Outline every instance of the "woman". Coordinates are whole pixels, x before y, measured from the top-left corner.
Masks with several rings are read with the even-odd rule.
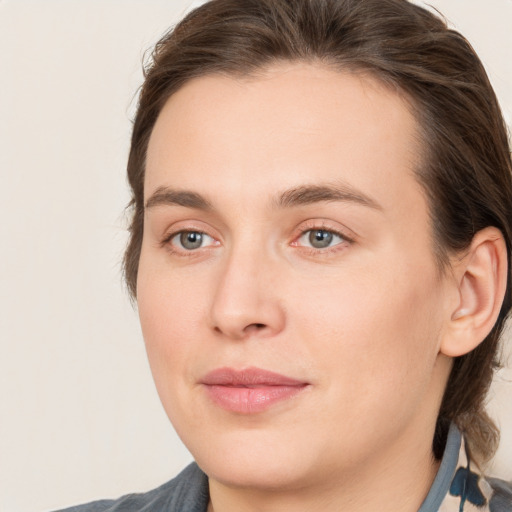
[[[466,40],[426,10],[403,0],[212,0],[194,11],[158,43],[141,92],[128,165],[133,211],[131,238],[125,256],[125,277],[138,307],[150,364],[163,407],[196,461],[173,481],[148,493],[85,505],[70,510],[286,511],[290,510],[399,511],[512,510],[512,489],[508,483],[481,475],[498,442],[498,430],[483,410],[495,363],[499,337],[511,305],[512,175],[507,133],[497,102],[481,64]]]

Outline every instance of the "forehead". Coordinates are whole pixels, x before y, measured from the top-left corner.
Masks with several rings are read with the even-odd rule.
[[[369,75],[336,71],[320,65],[303,63],[286,63],[274,66],[248,78],[216,75],[205,76],[190,81],[167,101],[156,123],[148,147],[145,188],[146,199],[157,187],[169,186],[196,190],[203,194],[221,193],[228,197],[243,197],[247,189],[258,196],[295,186],[328,182],[339,180],[379,198],[385,208],[402,202],[402,210],[407,209],[412,187],[417,196],[423,195],[414,177],[414,170],[419,163],[420,148],[417,123],[405,99]]]

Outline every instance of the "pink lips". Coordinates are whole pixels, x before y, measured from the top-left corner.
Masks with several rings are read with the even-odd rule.
[[[207,374],[201,381],[213,402],[226,410],[243,414],[254,414],[264,411],[276,403],[290,398],[301,392],[309,384],[276,373],[256,368],[248,368],[240,371],[229,368],[219,368]]]

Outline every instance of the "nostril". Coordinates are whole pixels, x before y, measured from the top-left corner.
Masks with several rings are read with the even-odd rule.
[[[243,330],[247,333],[251,331],[258,331],[263,329],[266,328],[266,324],[260,323],[252,323],[254,324],[250,324]]]

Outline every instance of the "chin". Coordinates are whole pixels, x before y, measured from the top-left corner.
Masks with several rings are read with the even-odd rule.
[[[220,434],[211,433],[204,443],[193,443],[188,447],[201,469],[212,479],[229,486],[267,490],[295,489],[303,486],[317,474],[320,467],[317,453],[324,451],[321,448],[302,438],[296,438],[290,430],[282,432],[256,430],[250,431],[233,431]]]
[[[247,458],[240,458],[232,457],[208,459],[203,461],[200,457],[197,461],[202,470],[211,478],[227,486],[243,488],[250,488],[268,491],[294,489],[302,486],[308,479],[306,473],[309,471],[301,471],[301,466],[292,464],[280,457],[258,457],[247,463]]]

